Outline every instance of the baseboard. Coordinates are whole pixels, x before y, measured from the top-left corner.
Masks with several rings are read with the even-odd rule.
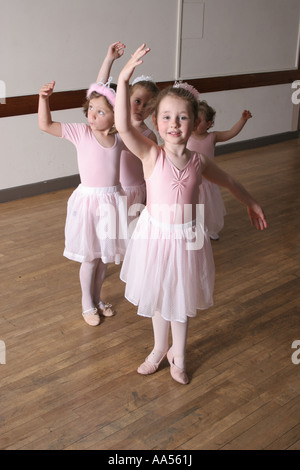
[[[80,178],[79,175],[73,175],[49,180],[31,184],[15,187],[0,190],[0,203],[2,203],[18,199],[35,196],[42,194],[60,190],[63,189],[73,188],[77,187],[80,182]]]
[[[299,131],[292,131],[288,132],[266,136],[261,137],[253,139],[241,141],[236,142],[227,144],[219,145],[216,146],[215,153],[216,156],[235,152],[245,150],[256,148],[264,146],[279,143],[288,140],[295,139],[299,137]]]
[[[63,189],[73,188],[77,187],[80,182],[79,175],[73,175],[65,177],[59,178],[46,181],[15,187],[0,190],[0,203],[6,202],[22,198],[30,197]],[[221,145],[217,145],[215,154],[216,156],[259,147],[282,142],[288,140],[294,139],[299,137],[299,131],[292,131],[279,134],[271,135],[243,141]]]

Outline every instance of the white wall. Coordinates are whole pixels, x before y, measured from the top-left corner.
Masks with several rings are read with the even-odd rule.
[[[37,115],[25,115],[0,119],[0,133],[1,137],[0,146],[1,150],[0,177],[0,189],[15,187],[76,174],[78,173],[75,147],[71,144],[63,139],[56,138],[40,131],[37,121]],[[67,122],[81,122],[85,118],[80,108],[75,110],[58,111],[53,113],[53,119],[58,121]]]
[[[120,40],[127,45],[127,56],[144,41],[151,46],[152,52],[147,61],[147,72],[154,73],[158,82],[173,79],[176,49],[175,44],[177,29],[177,0],[52,0],[48,3],[44,0],[0,0],[0,16],[1,78],[6,84],[7,97],[37,93],[41,85],[47,81],[56,80],[56,91],[83,89],[97,77],[98,70],[110,43]],[[121,61],[114,64],[113,75],[117,76],[122,65]]]
[[[202,94],[202,99],[206,99],[209,104],[216,110],[216,116],[214,130],[225,130],[231,128],[235,122],[239,119],[244,109],[249,109],[253,116],[246,124],[242,131],[234,138],[229,141],[234,142],[240,141],[287,132],[294,130],[292,122],[293,120],[293,107],[291,103],[291,95],[292,91],[290,85],[278,85],[270,87],[261,87]]]
[[[109,2],[100,0],[53,0],[49,3],[41,0],[0,0],[1,27],[0,32],[0,81],[5,82],[7,96],[19,96],[37,93],[42,84],[52,79],[56,80],[56,91],[63,91],[85,88],[95,79],[101,62],[110,43],[119,39],[127,45],[125,57],[115,63],[112,74],[116,80],[120,69],[129,55],[140,43],[145,42],[151,47],[151,52],[137,73],[152,74],[157,81],[174,80],[178,71],[184,79],[192,78],[187,74],[188,66],[197,67],[195,77],[206,76],[201,61],[195,61],[194,55],[184,56],[184,62],[178,63],[178,48],[180,37],[177,33],[180,0],[113,0]],[[9,188],[75,174],[77,170],[75,149],[70,143],[42,133],[37,126],[37,114],[0,119],[0,189]],[[235,140],[245,140],[294,130],[292,125],[293,109],[291,98],[292,92],[290,85],[264,87],[205,94],[201,96],[217,109],[215,129],[227,129],[237,121],[243,109],[250,109],[254,116]],[[189,0],[185,3],[204,3],[203,38],[205,42],[212,25],[222,22],[223,26],[239,24],[238,12],[232,7],[237,4],[255,7],[257,18],[261,18],[263,12],[270,7],[270,0],[207,0],[203,2]],[[289,15],[277,17],[278,33],[288,28],[293,32],[293,48],[288,60],[290,64],[297,45],[295,39],[295,24],[299,25],[299,0],[282,0],[287,9],[293,8],[293,22]],[[229,35],[223,47],[232,51],[231,66],[241,71],[239,56],[250,37],[240,34],[238,48],[235,39],[231,46]],[[54,120],[78,122],[85,118],[80,109],[53,112]],[[282,68],[286,48],[282,46],[281,50],[277,50],[277,62],[271,66]],[[214,31],[214,40],[221,53],[225,35]],[[255,67],[257,50],[248,48],[249,62]],[[212,68],[216,62],[213,54],[206,54],[206,59]],[[263,40],[270,45],[271,39],[267,33]],[[283,43],[291,40],[289,36],[281,38]],[[260,67],[261,55],[257,55],[257,66]],[[209,43],[203,43],[207,50],[211,47]]]
[[[299,16],[300,0],[208,0],[183,0],[181,55],[179,74],[193,78],[230,75],[288,70],[297,67],[298,55]]]

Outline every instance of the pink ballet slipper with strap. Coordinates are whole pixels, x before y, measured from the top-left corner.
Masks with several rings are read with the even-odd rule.
[[[174,357],[171,348],[170,348],[167,354],[167,358],[169,362],[170,366],[170,373],[173,379],[179,383],[184,384],[188,384],[189,380],[187,375],[184,369],[182,369],[175,365],[174,361]]]
[[[100,324],[100,316],[99,316],[97,308],[93,307],[95,308],[91,308],[82,312],[82,315],[86,323],[91,326],[96,326]]]
[[[112,307],[112,304],[108,303],[105,303],[103,302],[101,300],[97,306],[99,313],[105,317],[110,317],[115,315],[115,312]]]
[[[137,372],[142,375],[149,375],[154,373],[158,370],[159,366],[164,359],[166,358],[167,354],[168,353],[164,353],[162,357],[157,363],[153,363],[148,360],[149,355],[142,364],[138,367]]]

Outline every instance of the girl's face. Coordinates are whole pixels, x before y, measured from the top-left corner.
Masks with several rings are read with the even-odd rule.
[[[198,124],[196,128],[196,133],[200,135],[206,133],[208,129],[212,126],[212,121],[206,121],[204,113],[200,111],[198,114]]]
[[[136,86],[133,91],[130,97],[130,101],[131,115],[134,121],[141,122],[145,120],[151,113],[150,103],[153,97],[152,92],[140,86]]]
[[[114,113],[112,109],[108,104],[104,96],[99,97],[91,99],[89,104],[87,118],[92,130],[95,131],[106,131],[111,129],[114,123]]]
[[[190,104],[185,100],[181,98],[169,95],[163,98],[160,103],[156,119],[154,119],[154,123],[162,139],[166,142],[174,144],[179,144],[186,143],[195,127],[194,118],[193,114],[190,108]]]

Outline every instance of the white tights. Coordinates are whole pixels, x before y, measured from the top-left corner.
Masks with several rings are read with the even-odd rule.
[[[185,369],[185,355],[187,338],[188,324],[188,318],[186,322],[175,322],[177,321],[169,322],[162,318],[159,312],[155,312],[155,314],[152,318],[154,337],[154,347],[148,358],[149,362],[157,363],[167,351],[169,348],[169,330],[171,324],[172,342],[172,350],[175,365],[182,369]]]
[[[100,296],[101,288],[105,278],[107,270],[107,266],[100,258],[94,260],[90,262],[82,262],[79,273],[82,295],[82,304],[83,312],[94,307],[100,302]]]

